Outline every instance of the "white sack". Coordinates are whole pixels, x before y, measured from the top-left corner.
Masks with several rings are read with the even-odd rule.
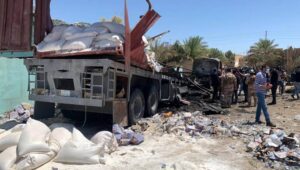
[[[74,34],[82,32],[84,30],[82,28],[74,26],[69,26],[67,29],[66,28],[62,34],[61,39],[65,39],[70,36],[74,35]]]
[[[84,137],[82,133],[75,128],[74,127],[73,132],[72,139],[63,146],[63,147],[58,154],[55,160],[55,162],[67,163],[84,164],[97,164],[101,162],[101,157],[104,153],[103,152],[103,147],[101,146],[96,145]]]
[[[11,147],[7,149],[0,154],[0,170],[7,170],[11,169],[12,165],[13,166],[17,159],[16,148],[16,146],[12,147]]]
[[[98,49],[113,48],[117,46],[117,45],[114,41],[108,40],[100,40],[102,41],[95,42],[94,47],[94,48]]]
[[[40,52],[54,51],[58,51],[62,49],[62,47],[65,42],[65,40],[63,39],[60,40],[51,42],[46,42],[44,41],[37,45],[37,51]]]
[[[49,143],[51,150],[56,151],[54,152],[59,152],[59,151],[72,137],[72,131],[74,127],[73,125],[69,124],[65,124],[59,123],[61,124],[52,124],[50,127],[50,129],[53,129],[50,136]]]
[[[57,40],[61,39],[61,37],[64,32],[68,27],[69,26],[57,26],[53,28],[52,32],[45,37],[44,40],[46,42],[59,41]]]
[[[109,32],[110,31],[106,28],[101,26],[97,27],[89,27],[84,30],[84,32],[97,32],[99,34],[105,34]]]
[[[90,48],[91,45],[93,41],[94,37],[87,37],[85,38],[81,38],[68,41],[63,45],[62,50],[81,50],[85,49]]]
[[[7,131],[3,129],[0,129],[0,135],[5,132]]]
[[[18,170],[30,170],[35,169],[49,162],[55,157],[55,152],[53,151],[51,151],[47,153],[33,153],[29,154],[24,158],[17,163],[16,168]]]
[[[103,22],[100,24],[98,24],[107,28],[108,28],[111,33],[115,33],[123,35],[125,34],[125,27],[124,25],[113,22]],[[94,25],[93,23],[92,27]]]
[[[110,154],[111,153],[117,150],[118,148],[118,143],[115,136],[110,132],[106,131],[101,131],[103,132],[100,132],[95,135],[91,138],[91,141],[96,144],[102,146],[104,146],[105,152]]]
[[[113,33],[107,33],[105,34],[101,34],[97,35],[95,42],[96,41],[107,40],[123,43],[124,41],[124,39],[121,35]]]
[[[22,132],[13,132],[15,133],[11,133],[4,137],[0,139],[0,152],[4,151],[5,150],[10,147],[15,146],[17,146]]]
[[[98,33],[96,32],[79,32],[81,33],[76,33],[72,35],[67,37],[66,40],[72,40],[81,38],[90,37],[96,37]]]
[[[27,123],[22,133],[19,141],[17,150],[18,154],[18,156],[23,156],[29,153],[34,152],[48,152],[51,150],[50,149],[47,142],[48,142],[49,136],[51,131],[50,130],[45,124],[36,120],[30,118],[27,122]]]
[[[17,124],[17,125],[10,129],[6,131],[7,130],[1,129],[2,133],[0,133],[0,139],[1,139],[6,136],[12,133],[19,132],[20,132],[24,129],[25,125],[26,124]]]

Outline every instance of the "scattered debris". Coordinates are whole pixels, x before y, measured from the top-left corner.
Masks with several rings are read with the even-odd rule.
[[[33,107],[31,104],[26,103],[22,103],[22,104],[15,107],[14,110],[8,112],[3,116],[6,118],[10,120],[15,120],[19,122],[26,122],[29,117],[33,115],[34,112]]]

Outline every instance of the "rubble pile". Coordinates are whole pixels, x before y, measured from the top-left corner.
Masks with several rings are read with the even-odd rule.
[[[254,156],[260,160],[262,160],[266,163],[268,167],[275,168],[280,165],[300,166],[300,155],[299,138],[300,137],[293,133],[287,135],[285,131],[281,129],[272,129],[266,128],[259,131],[254,131],[253,136],[251,136],[250,141],[247,146],[247,151],[253,153]]]
[[[15,120],[19,122],[25,122],[29,117],[33,115],[34,111],[33,106],[31,104],[25,103],[23,103],[19,105],[14,108],[15,109],[4,114],[4,118],[8,119],[9,120]]]
[[[130,127],[135,131],[145,131],[149,130],[160,135],[165,134],[173,134],[181,136],[187,133],[189,136],[199,138],[207,136],[234,136],[245,133],[235,126],[228,123],[226,121],[207,117],[202,114],[204,113],[197,111],[192,113],[188,112],[177,112],[175,115],[171,112],[167,112],[160,115],[156,115],[152,118],[140,120],[137,125]]]
[[[293,134],[287,135],[285,131],[281,129],[273,129],[258,125],[251,124],[250,122],[246,122],[242,120],[229,123],[224,120],[216,119],[218,118],[209,118],[199,111],[191,113],[189,112],[178,112],[174,115],[173,112],[166,112],[160,115],[156,115],[152,118],[140,120],[137,125],[130,127],[134,131],[157,134],[155,135],[173,134],[179,137],[184,137],[188,136],[187,141],[191,138],[199,139],[205,137],[233,137],[243,139],[247,146],[247,152],[251,152],[258,159],[266,162],[266,166],[272,168],[288,166],[291,169],[296,168],[300,166],[300,155],[299,140],[300,135]]]

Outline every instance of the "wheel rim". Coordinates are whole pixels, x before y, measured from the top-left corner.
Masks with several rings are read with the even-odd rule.
[[[133,108],[134,114],[136,118],[140,118],[143,110],[142,106],[143,104],[142,105],[142,100],[139,96],[134,102]]]
[[[151,94],[149,97],[149,103],[151,111],[155,111],[157,106],[157,102],[156,99],[155,94]]]

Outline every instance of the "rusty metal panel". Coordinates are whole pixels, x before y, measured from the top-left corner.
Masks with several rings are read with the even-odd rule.
[[[131,49],[133,50],[142,44],[142,37],[155,23],[160,17],[160,16],[156,11],[152,10],[151,10],[147,12],[145,16],[142,17],[142,18],[137,25],[136,25],[131,34]]]
[[[0,0],[0,51],[27,51],[31,49],[31,38],[32,18],[32,8],[33,0]]]
[[[35,20],[35,32],[34,43],[37,44],[41,42],[45,37],[46,34],[51,32],[53,25],[52,20],[50,14],[50,6],[51,0],[36,0]]]
[[[153,10],[149,10],[146,14],[139,22],[135,27],[131,33],[131,63],[145,69],[149,68],[144,50],[144,44],[142,38],[145,34],[154,24],[160,17],[160,16],[157,12]]]

